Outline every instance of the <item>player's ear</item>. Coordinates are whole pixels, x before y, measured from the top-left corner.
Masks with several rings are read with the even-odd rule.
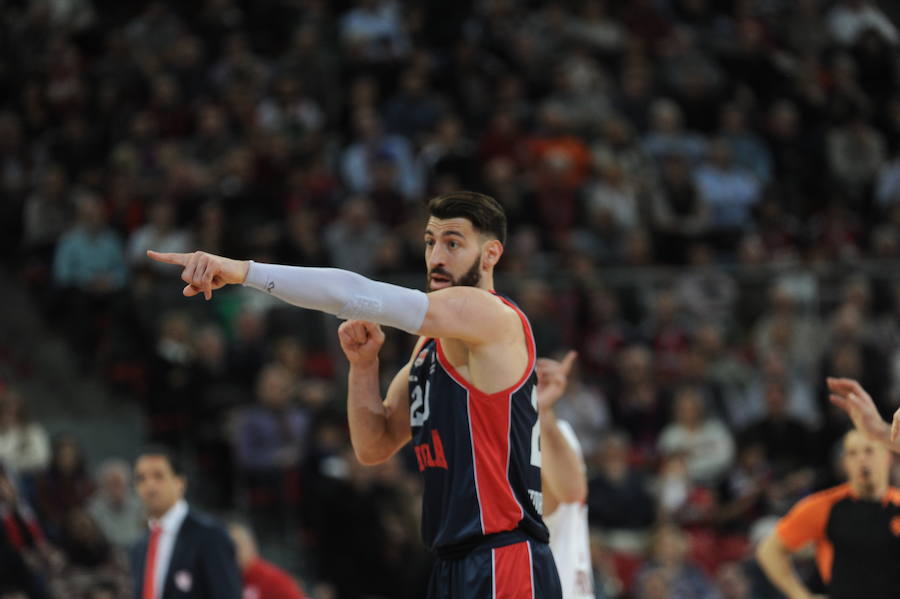
[[[484,245],[482,253],[482,268],[489,269],[495,266],[499,260],[503,252],[503,246],[498,239],[491,239]]]

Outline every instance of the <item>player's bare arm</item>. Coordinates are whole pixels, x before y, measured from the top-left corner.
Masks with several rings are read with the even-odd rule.
[[[209,300],[213,292],[229,284],[246,284],[262,289],[291,304],[347,317],[364,316],[387,326],[407,325],[404,330],[426,337],[457,339],[471,345],[478,345],[504,336],[504,330],[513,329],[517,321],[515,313],[489,292],[473,287],[449,287],[426,295],[419,291],[370,280],[355,273],[338,269],[275,265],[236,260],[203,252],[183,253],[160,253],[150,250],[147,256],[158,261],[178,265],[183,268],[181,278],[186,284],[183,293],[189,297],[201,294]]]
[[[538,402],[541,426],[541,437],[542,477],[545,514],[552,513],[557,504],[583,502],[587,496],[587,482],[583,461],[559,428],[553,408],[557,401],[564,395],[568,382],[568,377],[577,355],[575,351],[569,351],[561,362],[543,357],[537,361],[538,385]]]
[[[407,382],[410,367],[409,363],[399,371],[390,384],[386,397],[381,400],[378,355],[384,340],[384,334],[377,324],[364,321],[346,321],[339,328],[338,334],[341,346],[350,364],[348,379],[348,419],[352,444],[355,453],[360,462],[367,465],[378,464],[388,459],[410,440],[409,408]]]
[[[896,452],[900,452],[900,410],[894,413],[892,425],[883,421],[872,398],[856,380],[845,378],[828,378],[827,383],[830,393],[831,402],[846,412],[851,419],[857,429],[867,437],[887,447]]]

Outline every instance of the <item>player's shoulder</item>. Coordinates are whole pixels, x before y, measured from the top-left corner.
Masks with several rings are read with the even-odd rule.
[[[416,341],[411,352],[410,357],[408,363],[411,365],[428,343],[432,341],[432,338],[423,336],[420,336]]]
[[[838,502],[848,497],[852,494],[852,489],[848,483],[842,484],[815,492],[807,496],[798,502],[796,507],[800,509],[806,509],[810,510],[821,509],[828,509]]]

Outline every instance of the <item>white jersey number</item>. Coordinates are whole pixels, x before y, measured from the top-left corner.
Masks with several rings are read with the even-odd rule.
[[[410,406],[410,414],[411,426],[422,426],[429,417],[430,413],[429,395],[430,391],[430,381],[426,381],[424,395],[420,386],[413,387],[412,396],[412,402]]]

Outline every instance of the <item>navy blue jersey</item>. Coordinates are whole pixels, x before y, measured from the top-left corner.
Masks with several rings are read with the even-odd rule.
[[[410,369],[409,382],[412,437],[419,468],[424,477],[422,532],[424,543],[434,549],[472,542],[483,536],[519,528],[538,540],[546,542],[549,535],[540,515],[542,510],[539,427],[537,406],[534,338],[526,316],[510,300],[497,296],[520,314],[528,349],[528,364],[520,380],[506,390],[489,394],[480,391],[458,373],[444,356],[439,339],[427,339],[418,352]]]

